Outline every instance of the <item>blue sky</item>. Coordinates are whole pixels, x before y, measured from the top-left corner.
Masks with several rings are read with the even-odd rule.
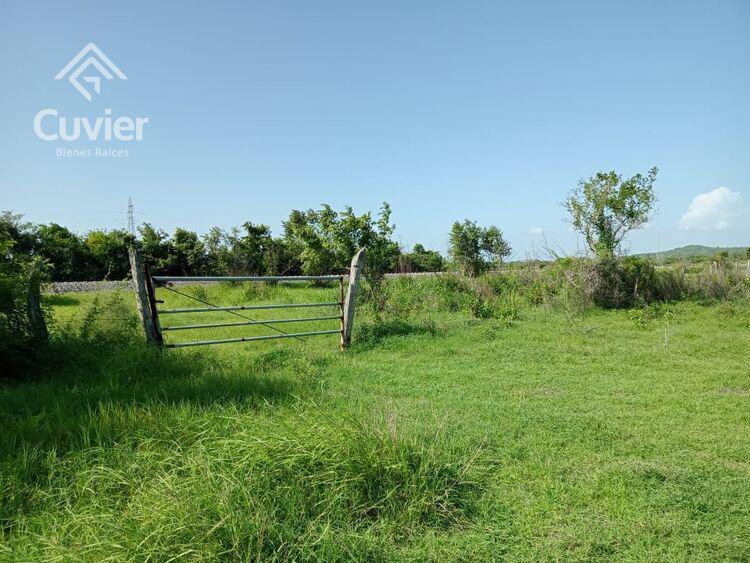
[[[407,247],[416,242],[444,251],[451,221],[467,218],[502,227],[519,258],[542,244],[541,229],[550,245],[575,253],[578,239],[565,222],[560,203],[579,178],[610,168],[627,175],[658,165],[659,212],[647,228],[629,237],[632,251],[651,251],[690,243],[750,245],[750,3],[745,0],[690,1],[404,2],[33,2],[2,0],[0,7],[0,124],[0,208],[16,210],[35,222],[55,221],[79,230],[124,226],[128,196],[132,196],[140,219],[172,231],[177,224],[203,232],[214,225],[229,227],[250,220],[269,224],[277,234],[290,209],[351,204],[358,210],[377,209],[383,200],[392,203],[398,239]],[[34,136],[33,116],[44,108],[55,108],[61,116],[97,118],[109,107],[114,116],[149,117],[142,141],[45,142]],[[102,80],[101,93],[88,102],[65,80],[53,80],[56,73],[88,42],[95,42],[127,76],[127,80]],[[127,158],[61,158],[55,148],[127,148]]]

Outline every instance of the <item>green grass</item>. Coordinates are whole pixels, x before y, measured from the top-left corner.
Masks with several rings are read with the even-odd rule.
[[[579,316],[527,305],[499,319],[475,320],[466,296],[417,281],[391,285],[388,307],[399,312],[378,319],[365,308],[359,318],[355,346],[341,354],[336,336],[154,352],[132,341],[132,295],[76,294],[47,298],[57,314],[55,330],[62,342],[53,349],[53,368],[23,383],[9,382],[0,389],[3,432],[0,436],[0,558],[11,560],[354,560],[750,560],[750,303],[679,303],[644,312],[595,311]],[[216,286],[195,290],[214,303],[326,301],[337,292],[332,288],[243,288]],[[248,327],[200,333],[200,337],[224,337],[270,331]],[[188,300],[164,294],[165,307],[188,305]],[[190,341],[199,334],[175,333],[171,336]],[[187,315],[180,323],[207,321]],[[272,311],[250,315],[270,319]]]

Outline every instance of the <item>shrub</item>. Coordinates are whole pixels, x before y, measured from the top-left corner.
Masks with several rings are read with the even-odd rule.
[[[709,269],[688,278],[689,291],[691,295],[698,299],[710,301],[718,300],[722,301],[730,299],[745,298],[750,297],[750,278],[739,273],[723,268]]]
[[[661,303],[654,303],[635,309],[629,310],[629,316],[634,322],[638,326],[642,328],[648,327],[653,321],[663,318],[669,320],[675,316],[674,311],[667,304]]]
[[[504,258],[510,255],[511,248],[504,238],[501,230],[497,226],[483,227],[479,226],[473,221],[466,220],[462,223],[457,221],[453,223],[449,237],[449,254],[455,265],[466,275],[476,276],[501,263]]]
[[[522,305],[522,300],[520,296],[516,291],[507,292],[497,297],[488,297],[479,293],[475,294],[471,307],[471,311],[474,317],[482,319],[490,319],[501,320],[510,323],[520,318],[520,312]]]
[[[594,295],[599,282],[597,273],[589,260],[584,259],[562,258],[557,260],[548,268],[543,271],[543,279],[540,283],[541,291],[545,303],[553,307],[559,308],[571,315],[580,314],[594,305]]]
[[[40,261],[23,260],[12,256],[6,258],[0,265],[0,373],[7,377],[15,377],[26,374],[37,362],[40,351],[46,346],[46,328],[41,335],[38,328],[34,325],[28,311],[29,279],[33,268],[38,275],[44,276],[44,264]],[[50,312],[46,310],[46,317],[50,319]]]
[[[389,314],[403,316],[429,314],[439,312],[456,312],[460,310],[469,310],[475,292],[465,277],[449,274],[444,275],[414,278],[415,277],[404,277],[387,279],[378,293],[369,292],[369,284],[364,283],[361,304],[366,311],[382,314]]]
[[[750,278],[730,269],[715,269],[689,273],[678,267],[656,268],[650,260],[639,257],[597,259],[577,258],[562,258],[543,266],[513,267],[474,278],[451,274],[416,278],[408,277],[388,279],[378,296],[364,292],[362,303],[365,308],[384,315],[407,316],[428,315],[434,313],[464,311],[477,318],[487,319],[516,320],[525,304],[550,306],[561,309],[572,315],[577,315],[595,306],[609,309],[641,307],[654,303],[669,302],[689,298],[708,300],[723,300],[750,297]]]

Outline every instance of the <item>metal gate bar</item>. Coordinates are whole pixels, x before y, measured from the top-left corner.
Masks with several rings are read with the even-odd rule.
[[[348,275],[288,276],[151,276],[147,265],[142,262],[139,249],[134,246],[128,249],[135,289],[136,303],[147,343],[172,348],[227,343],[292,338],[304,341],[301,337],[339,333],[342,350],[350,344],[358,284],[364,262],[365,248],[359,249],[352,259]],[[173,287],[171,282],[266,282],[283,283],[313,281],[339,282],[339,300],[331,302],[282,304],[221,306],[197,297],[183,293]],[[185,330],[255,325],[268,327],[280,334],[180,343],[164,343],[162,331]],[[248,322],[220,323],[175,326],[160,328],[159,314],[224,312],[243,318]],[[323,307],[336,306],[339,310],[339,316],[323,316],[303,318],[260,320],[241,314],[237,311],[292,308]],[[156,299],[155,290],[158,286],[201,303],[205,307],[199,307],[158,310],[157,303],[165,303]],[[288,333],[274,325],[283,323],[323,321],[339,319],[339,329]],[[344,289],[345,277],[350,281],[345,296]]]
[[[314,281],[333,281],[338,280],[343,276],[337,275],[320,275],[316,276],[151,276],[154,281],[160,283],[180,281],[181,282],[207,282],[212,281],[216,282],[227,281],[279,282]]]
[[[317,321],[341,319],[340,315],[335,316],[316,317],[306,318],[277,319],[267,320],[257,320],[245,322],[220,323],[210,324],[188,325],[182,325],[166,327],[161,327],[161,331],[187,330],[209,328],[228,327],[269,324],[313,321]]]
[[[341,344],[344,340],[343,324],[344,320],[344,304],[342,296],[340,301],[313,303],[219,306],[197,299],[209,307],[200,307],[158,310],[154,299],[154,314],[156,318],[161,314],[225,312],[248,319],[242,322],[227,322],[160,327],[160,334],[164,331],[174,331],[246,326],[266,326],[281,334],[264,335],[236,338],[163,344],[169,348],[173,348],[228,343],[234,343],[286,338],[295,338],[299,340],[304,336],[331,334],[341,334]],[[173,281],[190,282],[220,281],[249,282],[339,281],[339,293],[343,295],[344,275],[324,275],[324,276],[229,276],[225,277],[211,276],[152,276],[151,281],[154,285],[175,291],[169,287]],[[241,315],[235,311],[244,311],[292,308],[327,307],[339,307],[339,315],[282,319],[255,319]],[[278,324],[333,320],[339,319],[340,325],[339,330],[322,330],[306,332],[288,333],[274,326]]]
[[[228,339],[218,340],[202,341],[179,343],[166,344],[163,346],[170,348],[175,348],[214,344],[233,343],[286,338],[296,338],[302,336],[307,336],[331,334],[340,334],[341,330],[337,330],[315,331],[311,332],[282,334]]]
[[[159,314],[194,313],[202,312],[223,311],[252,310],[259,310],[285,308],[314,307],[335,306],[341,306],[342,302],[324,302],[320,303],[283,304],[261,305],[250,305],[200,308],[171,309],[159,310]]]

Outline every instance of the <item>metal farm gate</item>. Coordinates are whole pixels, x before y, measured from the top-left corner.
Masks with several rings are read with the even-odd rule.
[[[360,274],[364,259],[364,249],[360,250],[352,259],[347,290],[345,292],[345,275],[292,276],[151,276],[137,249],[130,248],[130,260],[138,310],[147,343],[167,348],[174,348],[292,338],[303,341],[303,337],[333,334],[340,334],[339,342],[342,350],[350,344]],[[286,283],[311,281],[338,282],[338,294],[335,301],[304,303],[252,305],[217,305],[200,298],[179,291],[170,285],[176,282],[222,282],[265,282]],[[275,334],[173,343],[164,343],[164,332],[235,327],[241,326],[262,326],[273,330]],[[161,326],[160,318],[165,315],[196,314],[223,312],[243,319],[243,321]],[[256,319],[240,312],[283,309],[327,309],[334,308],[335,312],[313,316],[298,316],[294,318]],[[157,305],[164,302],[156,299],[155,291],[158,286],[198,302],[203,306],[190,308],[158,309]],[[286,331],[275,325],[322,321],[337,321],[337,328],[302,332]]]

